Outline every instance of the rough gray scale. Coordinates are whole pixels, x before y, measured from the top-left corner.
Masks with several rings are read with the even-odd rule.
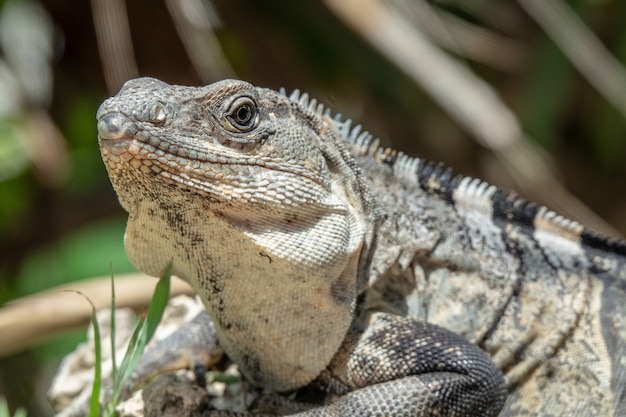
[[[197,290],[213,320],[220,344],[252,383],[281,393],[307,386],[319,388],[328,395],[327,402],[290,406],[296,416],[414,415],[559,416],[626,416],[626,243],[598,236],[580,225],[480,181],[453,174],[442,167],[379,146],[378,139],[296,90],[291,96],[231,79],[204,87],[173,86],[150,78],[130,80],[117,95],[104,102],[97,114],[100,149],[112,183],[129,217],[125,240],[129,257],[140,270],[157,277],[171,260],[176,273]]]

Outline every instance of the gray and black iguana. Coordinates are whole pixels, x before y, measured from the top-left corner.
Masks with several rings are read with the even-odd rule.
[[[478,180],[453,174],[440,166],[381,147],[370,134],[334,116],[306,94],[278,92],[231,79],[203,87],[172,86],[149,77],[128,81],[117,95],[105,101],[97,112],[99,141],[110,179],[129,218],[125,239],[128,256],[140,270],[157,277],[171,260],[174,273],[189,282],[201,297],[215,325],[220,344],[250,382],[281,393],[309,385],[329,393],[333,400],[321,405],[302,405],[300,416],[626,416],[626,242],[601,237],[577,223]]]

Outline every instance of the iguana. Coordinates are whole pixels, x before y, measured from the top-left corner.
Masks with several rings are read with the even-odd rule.
[[[100,151],[120,202],[129,215],[124,245],[132,262],[141,270],[157,277],[171,261],[174,273],[189,282],[201,297],[215,325],[218,341],[249,381],[273,391],[286,392],[309,386],[328,394],[325,403],[299,405],[299,416],[626,416],[626,242],[601,236],[557,214],[479,180],[452,174],[448,168],[381,147],[377,139],[298,91],[290,95],[231,79],[202,87],[173,86],[149,77],[128,81],[117,95],[104,101],[97,113]],[[233,415],[213,410],[214,415]]]

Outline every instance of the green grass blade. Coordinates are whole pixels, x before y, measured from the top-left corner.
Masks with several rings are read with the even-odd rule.
[[[95,354],[94,375],[94,379],[89,404],[89,417],[98,417],[100,414],[100,407],[99,400],[102,378],[102,363],[101,340],[99,325],[96,314],[96,309],[92,302],[83,293],[78,293],[84,296],[91,305],[92,309],[92,324],[94,335],[94,348]]]
[[[115,332],[116,326],[115,316],[116,310],[116,301],[113,266],[111,262],[110,265],[111,292],[111,310],[110,327],[111,349],[112,373],[112,379],[114,382],[117,378],[117,370],[116,347],[116,336]]]
[[[117,377],[113,382],[114,395],[117,395],[124,381],[128,378],[138,359],[141,354],[140,351],[138,354],[139,346],[141,342],[141,334],[144,330],[145,317],[141,317],[132,334],[126,351],[118,370]]]
[[[115,367],[115,357],[114,352],[112,358],[114,362],[112,379],[113,385],[111,395],[105,407],[104,416],[110,416],[115,415],[115,408],[119,403],[123,387],[144,352],[145,347],[152,337],[161,319],[169,298],[171,262],[167,267],[156,286],[152,299],[145,316],[140,318],[131,336],[125,354],[119,367]],[[96,361],[98,365],[96,369],[96,376],[92,393],[92,403],[90,407],[90,417],[99,415],[98,410],[98,396],[101,384],[100,355],[100,335],[95,318],[95,308],[94,311],[94,335],[96,351]],[[115,352],[115,321],[114,317],[115,301],[115,293],[111,266],[112,315],[111,320],[112,351]]]
[[[11,417],[11,416],[9,408],[7,401],[5,397],[0,397],[0,417]],[[21,407],[20,407],[15,410],[13,417],[26,417],[27,414],[25,409]]]
[[[25,408],[19,407],[21,408],[16,409],[14,413],[13,417],[25,417],[27,416],[27,412]]]
[[[129,376],[143,353],[145,347],[152,337],[161,319],[169,298],[171,263],[166,268],[155,288],[153,296],[147,311],[146,316],[141,319],[134,331],[132,336],[126,353],[118,370],[118,378],[114,383],[119,389]]]
[[[241,382],[242,380],[241,376],[227,374],[220,372],[212,374],[214,383],[215,382],[220,382],[229,385]]]
[[[0,397],[0,417],[9,417],[10,415],[10,411],[5,397]]]
[[[171,261],[162,274],[159,281],[156,286],[146,316],[146,331],[145,333],[146,343],[151,339],[156,329],[162,318],[164,311],[169,299],[170,285],[170,281],[172,266]]]

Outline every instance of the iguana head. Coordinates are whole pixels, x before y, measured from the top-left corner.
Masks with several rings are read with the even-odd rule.
[[[257,88],[243,81],[227,80],[203,87],[172,86],[148,77],[127,82],[117,95],[105,101],[97,112],[100,149],[111,181],[129,218],[125,241],[128,257],[142,271],[157,276],[171,260],[175,273],[190,282],[199,293],[216,324],[221,344],[252,381],[282,391],[306,384],[326,366],[338,348],[353,317],[359,256],[367,233],[368,199],[357,169],[327,117],[275,91]]]

